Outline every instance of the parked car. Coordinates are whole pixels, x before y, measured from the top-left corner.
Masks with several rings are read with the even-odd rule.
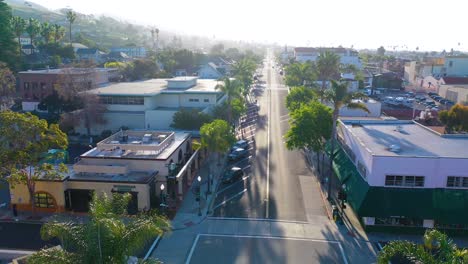
[[[248,149],[249,145],[249,142],[245,140],[240,140],[236,142],[231,148],[231,152],[238,148],[247,149]]]
[[[234,167],[228,167],[230,168],[226,169],[223,175],[222,180],[223,183],[229,183],[234,182],[240,179],[244,176],[244,173],[242,169],[238,167],[232,166]]]
[[[234,150],[228,155],[229,162],[230,161],[235,161],[239,160],[248,156],[248,150],[242,148],[238,148]]]
[[[433,92],[428,92],[429,97],[430,96],[435,95],[439,95],[437,93]]]

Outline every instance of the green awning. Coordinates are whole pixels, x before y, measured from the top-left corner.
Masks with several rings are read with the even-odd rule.
[[[345,182],[348,202],[359,216],[380,217],[401,216],[418,218],[423,219],[434,219],[440,222],[451,224],[468,223],[468,191],[460,189],[430,188],[405,188],[373,187],[368,184],[359,173],[353,163],[338,144],[335,151],[336,154],[333,165],[334,172],[342,184]],[[326,152],[330,154],[330,145],[326,144]]]

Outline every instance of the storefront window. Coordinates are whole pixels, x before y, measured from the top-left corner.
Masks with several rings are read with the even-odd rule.
[[[34,197],[35,199],[35,206],[39,208],[55,208],[55,202],[53,196],[47,193],[35,193]]]
[[[386,218],[375,218],[375,225],[379,225],[398,226],[403,226],[422,227],[423,225],[423,219],[412,218],[400,217],[388,217]]]

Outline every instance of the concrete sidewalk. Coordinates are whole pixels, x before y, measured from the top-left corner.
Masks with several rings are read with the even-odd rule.
[[[198,224],[203,221],[210,212],[209,211],[213,199],[216,195],[216,191],[220,181],[223,170],[225,166],[226,155],[218,162],[217,154],[211,153],[200,168],[199,173],[194,179],[189,191],[185,195],[181,205],[171,223],[173,230],[180,230]],[[197,201],[197,190],[200,186],[200,201]],[[201,178],[201,182],[196,181],[199,175]]]

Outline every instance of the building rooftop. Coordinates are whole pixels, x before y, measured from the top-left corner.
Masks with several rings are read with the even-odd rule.
[[[20,71],[19,74],[83,74],[97,72],[104,72],[118,70],[115,68],[61,68],[57,69],[50,69],[36,70]]]
[[[152,96],[163,93],[219,93],[220,91],[215,88],[219,81],[212,79],[199,79],[194,81],[196,81],[195,85],[187,88],[168,88],[168,81],[173,82],[179,82],[188,78],[195,78],[193,77],[176,77],[178,78],[166,79],[152,79],[143,81],[131,82],[127,82],[111,84],[107,86],[95,89],[89,92],[100,95],[115,96]]]
[[[344,121],[346,128],[354,134],[373,155],[388,156],[434,157],[443,157],[464,158],[468,159],[468,135],[447,135],[441,136],[418,124],[411,122],[393,122],[387,121],[377,122],[362,122],[349,120]]]
[[[151,172],[135,171],[131,171],[126,174],[98,173],[71,173],[68,179],[70,181],[92,181],[109,182],[140,183],[147,183],[159,172],[155,171]]]
[[[179,146],[190,137],[190,133],[182,132],[166,132],[142,130],[140,131],[133,130],[135,131],[120,131],[98,143],[96,147],[85,153],[80,156],[82,158],[113,158],[136,159],[147,159],[164,160],[168,159]]]

